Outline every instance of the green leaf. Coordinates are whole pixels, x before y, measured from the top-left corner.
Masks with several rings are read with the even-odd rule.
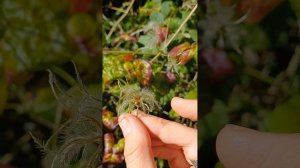
[[[159,23],[163,23],[164,19],[164,15],[162,13],[158,12],[153,12],[150,16],[150,21],[153,21]]]
[[[159,91],[159,92],[163,94],[167,94],[171,88],[169,84],[168,85],[168,81],[166,75],[163,73],[158,73],[154,75],[153,84]]]
[[[3,10],[3,1],[1,1],[0,4],[0,39],[4,37],[6,30],[5,18]]]
[[[219,163],[216,163],[214,168],[225,168],[223,164],[221,162],[217,162]]]
[[[259,26],[255,25],[244,26],[245,30],[245,35],[243,38],[244,43],[249,47],[256,50],[263,50],[269,48],[270,44],[269,38],[265,32]]]
[[[0,96],[1,94],[0,99],[0,113],[2,113],[2,111],[3,111],[6,104],[7,99],[8,95],[8,88],[7,84],[3,78],[1,78],[0,81]]]
[[[300,132],[300,110],[299,112],[300,106],[300,95],[295,95],[285,102],[275,108],[273,112],[268,115],[265,121],[267,129],[272,132],[289,133]]]
[[[173,18],[167,18],[165,21],[167,25],[171,31],[171,32],[175,32],[178,28],[180,25],[181,21],[182,20],[176,17]]]
[[[159,53],[159,49],[155,46],[150,46],[152,47],[145,47],[139,48],[139,52],[144,53],[146,55],[153,55],[157,53],[158,51]]]
[[[118,78],[121,78],[125,76],[126,75],[125,71],[123,67],[123,63],[121,57],[115,55],[111,55],[109,56],[104,56],[103,59],[103,82],[106,82],[114,80]]]
[[[195,87],[195,88],[188,92],[185,97],[187,99],[197,99],[197,87]]]
[[[79,54],[77,55],[73,58],[73,62],[74,61],[76,65],[84,67],[86,67],[90,66],[90,59],[85,55]]]
[[[192,28],[189,32],[190,36],[191,36],[192,40],[196,42],[198,39],[198,34],[197,30],[193,29]]]
[[[160,9],[161,13],[165,16],[164,17],[168,16],[171,10],[171,7],[173,3],[171,2],[173,1],[166,1],[162,3],[161,6],[161,11]]]
[[[56,108],[57,102],[56,104],[56,99],[54,98],[52,90],[48,87],[46,87],[37,90],[33,92],[29,92],[23,97],[22,98],[22,108],[26,111],[31,113],[32,115],[39,116],[49,121],[54,121],[54,119]]]
[[[189,13],[189,11],[184,11],[186,10],[180,12],[181,16],[181,22],[179,23],[181,23],[185,20]]]
[[[209,139],[207,138],[211,138],[217,135],[220,130],[228,123],[229,123],[229,113],[230,111],[227,105],[222,101],[217,99],[217,101],[216,99],[212,108],[212,111],[205,116],[204,117],[201,122],[198,122],[200,127],[203,129],[202,131],[203,137],[201,138]]]
[[[153,32],[150,32],[145,35],[141,36],[140,37],[138,41],[139,43],[150,49],[152,49],[156,48],[156,38]]]
[[[76,39],[77,38],[82,38],[84,39],[93,36],[97,28],[97,24],[96,23],[90,15],[86,14],[75,14],[77,15],[73,15],[69,20],[67,24],[67,30],[70,36]]]
[[[291,7],[295,13],[299,21],[300,17],[300,1],[298,0],[289,0]]]

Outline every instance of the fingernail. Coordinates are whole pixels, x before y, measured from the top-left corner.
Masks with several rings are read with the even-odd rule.
[[[120,115],[118,119],[119,125],[120,126],[124,136],[126,136],[130,131],[131,130],[130,125],[128,118],[127,118],[129,114],[123,114],[121,115]]]
[[[143,111],[137,110],[135,110],[131,112],[131,114],[139,118],[144,117],[142,116],[146,116],[146,115]]]
[[[236,126],[237,125],[230,124],[226,124],[225,127],[231,128],[235,128]]]
[[[256,131],[248,128],[247,128],[235,125],[231,124],[227,124],[226,127],[231,129],[235,131],[243,131],[247,130],[247,131],[249,130]]]
[[[185,98],[177,97],[172,98],[176,100],[177,98],[177,100],[181,100]]]
[[[227,124],[225,127],[229,128],[233,130],[240,130],[242,128],[239,126],[231,124]]]

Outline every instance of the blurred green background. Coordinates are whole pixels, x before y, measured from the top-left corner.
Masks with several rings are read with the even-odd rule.
[[[300,1],[294,0],[264,0],[266,1],[252,0],[247,1],[239,0],[216,0],[202,2],[199,14],[199,25],[200,71],[198,84],[200,109],[198,125],[199,131],[199,147],[200,167],[223,167],[218,162],[215,150],[215,140],[218,133],[225,124],[231,123],[262,131],[287,133],[300,132],[300,111],[299,107],[300,103],[300,80],[299,66],[300,60],[299,21]]]
[[[101,67],[100,50],[100,28],[99,24],[100,10],[100,1],[88,0],[62,0],[58,1],[38,0],[1,0],[0,5],[0,121],[0,167],[12,168],[15,167],[49,167],[50,164],[41,159],[42,154],[36,147],[28,133],[30,131],[38,137],[42,139],[47,139],[58,126],[60,118],[57,111],[62,111],[63,117],[68,116],[68,112],[59,108],[49,85],[47,68],[49,69],[63,81],[64,86],[71,88],[74,84],[75,71],[71,60],[77,65],[79,73],[86,86],[95,90],[100,90]]]

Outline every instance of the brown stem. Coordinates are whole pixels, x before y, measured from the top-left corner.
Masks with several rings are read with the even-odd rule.
[[[131,2],[124,13],[123,14],[117,21],[113,26],[109,33],[108,32],[107,39],[109,39],[117,27],[119,23],[120,24],[121,21],[126,17],[130,10],[133,5],[133,4],[135,0],[132,0]]]

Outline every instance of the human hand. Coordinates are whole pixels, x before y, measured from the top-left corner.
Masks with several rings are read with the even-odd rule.
[[[233,125],[228,125],[222,129],[218,135],[216,143],[216,147],[218,156],[222,164],[227,168],[252,168],[256,167],[263,168],[292,168],[300,167],[300,134],[282,134],[264,133],[249,129]]]
[[[138,111],[133,111],[137,115],[127,114],[122,114],[119,118],[119,124],[123,132],[125,139],[125,147],[124,152],[127,168],[154,168],[155,166],[154,157],[168,160],[171,168],[184,168],[191,167],[189,163],[192,160],[197,160],[197,130],[180,124],[157,117]],[[187,100],[179,98],[173,98],[171,104],[172,108],[181,116],[193,120],[197,120],[197,100]]]

